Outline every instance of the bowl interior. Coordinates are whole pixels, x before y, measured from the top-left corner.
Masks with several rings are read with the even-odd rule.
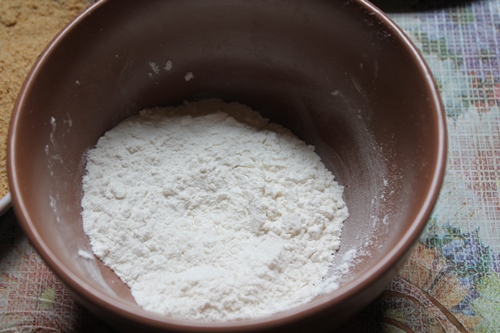
[[[77,254],[79,250],[91,252],[88,240],[83,233],[81,215],[81,182],[85,165],[85,152],[94,145],[101,135],[125,118],[147,107],[177,105],[183,102],[215,97],[248,105],[272,120],[286,126],[306,142],[315,146],[324,163],[344,186],[350,217],[344,226],[341,249],[335,259],[338,265],[347,251],[356,249],[356,259],[342,278],[342,286],[355,284],[358,278],[378,264],[394,261],[406,251],[422,229],[436,195],[436,181],[442,171],[443,133],[439,102],[429,77],[420,59],[399,34],[381,15],[362,3],[334,1],[266,1],[220,0],[212,1],[108,0],[97,4],[63,31],[42,56],[28,78],[18,100],[11,129],[9,171],[16,209],[25,229],[37,248],[55,271],[78,293],[96,292],[119,304],[138,308],[125,285],[108,269],[95,260],[87,260]],[[190,71],[195,78],[186,82],[184,75]],[[341,290],[324,297],[331,301]],[[164,69],[168,60],[173,64],[171,70]],[[79,287],[75,281],[84,281],[85,287]]]

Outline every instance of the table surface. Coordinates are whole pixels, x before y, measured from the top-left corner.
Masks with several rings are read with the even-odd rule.
[[[374,0],[408,35],[421,51],[433,72],[441,92],[448,123],[449,149],[447,171],[442,192],[426,229],[405,266],[380,297],[339,331],[347,332],[500,332],[500,231],[497,225],[500,216],[500,0],[455,1],[409,0]],[[30,244],[18,225],[11,209],[0,220],[0,332],[112,332],[114,331],[79,305],[50,271]]]

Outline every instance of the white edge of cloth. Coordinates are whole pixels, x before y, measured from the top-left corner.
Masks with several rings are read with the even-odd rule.
[[[5,196],[0,199],[0,216],[4,214],[6,211],[10,209],[12,204],[11,198],[11,194],[9,191]]]

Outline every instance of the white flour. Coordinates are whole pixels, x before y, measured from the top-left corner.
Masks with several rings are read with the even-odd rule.
[[[87,172],[83,180],[84,197],[82,201],[84,230],[89,236],[94,253],[129,286],[136,301],[144,309],[177,318],[212,321],[260,317],[285,310],[307,302],[319,294],[335,288],[336,283],[324,283],[333,253],[339,248],[342,224],[349,214],[341,196],[343,191],[312,149],[281,126],[270,123],[256,112],[236,103],[227,104],[218,100],[208,100],[171,109],[151,109],[126,120],[104,135],[88,154]]]

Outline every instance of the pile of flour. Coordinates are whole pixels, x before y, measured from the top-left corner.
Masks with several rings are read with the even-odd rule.
[[[127,119],[105,134],[88,154],[83,186],[82,212],[84,228],[90,239],[93,252],[129,286],[136,301],[144,309],[176,318],[209,321],[230,320],[259,317],[282,311],[310,301],[314,297],[335,287],[324,282],[333,254],[339,247],[342,224],[349,214],[342,198],[343,190],[334,180],[334,176],[326,169],[313,149],[279,125],[271,123],[244,105],[216,100],[207,100],[174,108],[159,108],[142,111],[139,115]]]

